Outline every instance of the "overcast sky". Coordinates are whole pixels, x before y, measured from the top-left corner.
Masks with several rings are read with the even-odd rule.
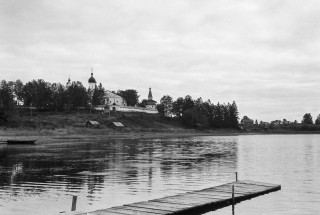
[[[181,96],[190,95],[195,99],[201,96],[203,100],[210,99],[214,104],[236,101],[241,115],[247,115],[251,118],[266,121],[278,119],[301,120],[304,113],[312,113],[314,120],[320,112],[320,91],[318,87],[320,82],[320,0],[312,0],[200,0],[85,0],[0,0],[0,79],[11,80],[21,79],[24,83],[34,79],[43,79],[51,83],[56,82],[66,83],[69,75],[73,81],[80,81],[86,86],[92,67],[97,81],[109,90],[128,89],[136,89],[140,95],[140,100],[148,97],[148,88],[152,87],[154,99],[158,101],[167,93],[175,99]]]

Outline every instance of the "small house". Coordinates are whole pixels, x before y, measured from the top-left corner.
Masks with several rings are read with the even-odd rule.
[[[109,126],[113,128],[114,129],[121,130],[125,127],[124,126],[121,122],[112,122],[108,124],[110,125]]]
[[[94,128],[100,128],[100,123],[96,121],[92,121],[88,120],[85,124],[85,127]]]

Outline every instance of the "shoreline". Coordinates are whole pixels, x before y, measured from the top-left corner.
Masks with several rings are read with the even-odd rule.
[[[21,140],[25,139],[30,140],[36,140],[36,145],[52,143],[56,143],[75,142],[96,140],[113,139],[146,139],[169,138],[185,138],[195,136],[228,136],[251,135],[287,135],[310,134],[320,134],[320,132],[299,132],[289,131],[267,132],[252,132],[237,130],[203,130],[203,131],[191,129],[184,129],[161,131],[133,131],[127,132],[115,131],[101,132],[92,130],[88,130],[88,132],[74,133],[61,132],[61,133],[52,132],[44,130],[38,131],[21,129],[20,131],[16,129],[11,130],[7,129],[3,130],[1,128],[0,133],[0,144],[9,139],[14,139]]]

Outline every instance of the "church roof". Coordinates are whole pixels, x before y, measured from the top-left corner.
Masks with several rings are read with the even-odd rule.
[[[91,73],[91,77],[89,78],[88,83],[96,83],[96,81],[93,76],[93,73]]]
[[[156,101],[152,100],[147,100],[147,105],[153,105],[157,103]]]

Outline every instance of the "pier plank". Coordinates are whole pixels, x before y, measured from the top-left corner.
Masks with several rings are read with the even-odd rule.
[[[160,209],[156,209],[144,208],[132,206],[123,206],[121,207],[125,208],[138,211],[148,212],[152,212],[154,214],[167,214],[172,212],[173,211],[165,210],[165,208]]]
[[[149,215],[156,214],[156,213],[148,211],[142,211],[134,210],[126,208],[122,208],[118,207],[120,208],[111,208],[107,210],[109,211],[122,213],[128,215]],[[163,214],[168,214],[167,212]]]
[[[135,204],[131,204],[130,206],[146,208],[154,209],[158,209],[160,210],[165,208],[165,209],[173,212],[178,210],[187,208],[188,206],[183,205],[175,203],[155,202],[157,201],[149,201],[147,202]]]
[[[232,186],[234,186],[234,198],[235,202],[239,202],[275,191],[281,190],[281,185],[246,180],[242,180],[213,187],[195,191],[190,191],[185,193],[152,200],[123,205],[106,209],[98,210],[89,213],[87,214],[94,215],[149,215],[153,214],[158,215],[168,215],[191,214],[218,209],[219,208],[228,206],[232,204]],[[84,215],[87,213],[77,213],[77,215]]]

